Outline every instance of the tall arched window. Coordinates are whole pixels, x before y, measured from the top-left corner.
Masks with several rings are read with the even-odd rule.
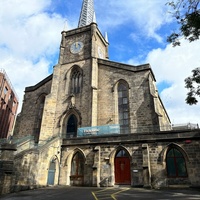
[[[79,152],[77,152],[73,157],[71,167],[71,176],[77,176],[75,177],[82,176],[83,176],[84,172],[84,159],[81,153]]]
[[[35,143],[38,143],[39,142],[39,138],[41,126],[43,113],[45,100],[45,95],[41,95],[37,102],[38,105],[37,106],[38,111],[37,109],[37,115],[35,125],[35,137],[34,135],[35,139]]]
[[[120,133],[127,134],[129,133],[129,108],[128,91],[128,86],[123,83],[119,83],[118,86],[118,111],[119,119],[120,129]]]
[[[77,67],[76,67],[72,70],[71,77],[71,93],[76,94],[81,93],[82,85],[82,71]]]
[[[68,139],[70,137],[76,137],[77,133],[77,120],[76,116],[72,114],[68,119],[67,126],[67,135]]]
[[[172,147],[168,150],[166,158],[167,172],[168,177],[186,177],[188,176],[187,173],[186,165],[184,156],[183,155],[179,150],[174,147]]]
[[[71,174],[70,178],[73,185],[83,185],[84,175],[84,159],[83,155],[79,152],[77,152],[73,157],[71,165]]]

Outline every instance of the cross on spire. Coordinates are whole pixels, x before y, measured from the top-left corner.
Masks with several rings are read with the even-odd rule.
[[[80,27],[88,25],[93,22],[96,22],[94,10],[94,1],[92,0],[83,0],[83,1],[80,17],[78,27]]]

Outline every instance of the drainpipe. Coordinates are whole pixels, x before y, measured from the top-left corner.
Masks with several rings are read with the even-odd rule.
[[[144,144],[142,145],[143,161],[143,171],[144,187],[150,188],[149,187],[151,188],[152,187],[151,178],[151,170],[150,161],[149,148],[148,144]]]

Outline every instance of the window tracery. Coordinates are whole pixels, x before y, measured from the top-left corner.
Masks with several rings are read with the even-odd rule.
[[[81,70],[76,67],[72,70],[71,77],[71,93],[76,94],[81,93],[82,87],[82,74]]]
[[[170,147],[168,151],[166,157],[167,173],[168,177],[185,177],[189,176],[187,174],[186,164],[185,159],[183,155],[177,148],[173,147]]]
[[[128,86],[121,82],[118,85],[118,111],[119,117],[120,131],[121,133],[128,134],[129,132],[129,108],[128,91]]]

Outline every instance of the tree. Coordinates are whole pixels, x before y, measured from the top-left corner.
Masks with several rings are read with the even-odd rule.
[[[167,3],[167,5],[171,6],[174,11],[172,13],[175,18],[177,22],[180,26],[178,31],[171,34],[166,40],[174,46],[180,46],[181,43],[180,40],[183,37],[190,42],[192,42],[199,39],[200,35],[200,0],[174,0],[176,1],[171,1]],[[187,77],[185,80],[185,86],[189,91],[185,100],[187,104],[191,105],[196,104],[198,103],[197,96],[199,96],[200,98],[200,68],[195,68],[197,69],[192,70],[192,76]]]
[[[185,87],[190,90],[189,91],[187,94],[186,103],[190,105],[197,104],[198,100],[197,100],[196,96],[200,96],[200,68],[195,68],[197,69],[192,70],[193,75],[185,79]]]
[[[174,11],[172,12],[173,18],[174,16],[177,22],[180,26],[178,31],[172,33],[167,39],[168,42],[173,44],[173,46],[180,46],[180,38],[184,37],[185,39],[190,41],[191,42],[199,39],[200,35],[200,0],[178,0],[174,1],[171,1],[167,3]]]

